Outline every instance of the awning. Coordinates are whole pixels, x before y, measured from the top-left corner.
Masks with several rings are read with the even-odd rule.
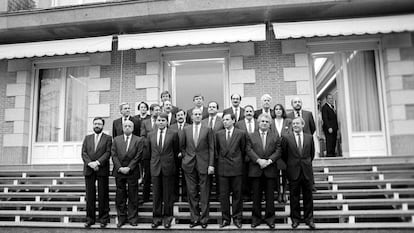
[[[245,26],[225,27],[189,30],[171,31],[152,33],[122,35],[118,36],[118,50],[138,49],[147,48],[155,48],[177,46],[205,44],[217,43],[234,42],[261,41],[266,40],[266,28],[265,24],[261,24],[257,25]]]
[[[102,52],[111,51],[112,47],[112,36],[104,36],[102,37],[94,37],[77,39],[59,40],[50,41],[34,42],[26,43],[10,44],[0,45],[0,59],[6,59],[36,57],[61,55],[81,53],[87,53]]]
[[[380,17],[358,18],[335,20],[309,21],[282,23],[272,23],[276,39],[298,38],[305,37],[326,36],[355,35],[385,33],[409,31],[414,31],[414,14],[407,15],[388,16]]]

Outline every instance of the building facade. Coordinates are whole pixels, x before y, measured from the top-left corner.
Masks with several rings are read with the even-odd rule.
[[[230,95],[238,92],[242,97],[242,105],[250,104],[261,109],[260,97],[266,93],[272,96],[272,106],[279,103],[292,110],[290,100],[297,95],[303,99],[303,108],[313,112],[317,126],[315,137],[319,143],[319,156],[324,158],[323,137],[320,108],[324,104],[327,93],[333,95],[340,129],[340,142],[338,156],[344,157],[414,155],[414,99],[414,5],[409,1],[372,1],[368,4],[359,2],[302,0],[296,1],[205,1],[191,0],[139,1],[5,1],[0,8],[0,107],[0,164],[81,163],[80,151],[83,137],[92,130],[92,120],[96,115],[106,118],[105,131],[111,132],[112,121],[120,116],[118,105],[122,102],[130,103],[136,115],[138,102],[159,103],[162,90],[170,90],[174,104],[185,109],[192,107],[192,96],[198,92],[205,96],[205,101],[217,100],[221,110],[230,106]]]

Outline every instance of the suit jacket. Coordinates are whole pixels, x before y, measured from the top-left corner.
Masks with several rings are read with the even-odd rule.
[[[239,121],[235,124],[235,128],[237,128],[243,130],[245,132],[247,132],[247,126],[245,120],[241,121]],[[255,133],[258,129],[258,125],[256,119],[252,119],[253,122],[254,120],[254,129],[253,129]]]
[[[263,150],[263,146],[260,131],[257,131],[251,134],[249,134],[248,141],[246,149],[247,154],[250,158],[248,176],[251,177],[259,177],[263,174],[269,178],[275,178],[277,174],[277,168],[276,164],[277,160],[281,157],[281,150],[280,141],[276,135],[269,129],[266,138],[266,143],[265,150]],[[256,161],[259,159],[270,159],[274,162],[262,170]]]
[[[218,158],[218,176],[241,176],[243,173],[243,164],[245,160],[246,144],[247,137],[245,132],[239,129],[234,128],[233,133],[228,144],[226,138],[226,130],[224,129],[216,132],[215,137],[215,154]]]
[[[139,115],[135,115],[134,118],[136,118],[140,120],[141,122],[141,124],[144,120],[152,118],[151,117],[151,115],[146,115],[146,117],[144,118],[140,118],[142,117],[138,114]]]
[[[221,117],[217,116],[216,115],[216,120],[214,124],[214,126],[212,130],[214,131],[212,132],[216,132],[222,129],[224,129],[223,121]],[[205,118],[207,119],[203,119],[201,123],[205,126],[208,127],[209,121],[209,117]]]
[[[179,140],[177,132],[167,128],[165,135],[164,143],[162,148],[158,147],[157,136],[158,130],[154,130],[148,134],[149,150],[151,154],[150,167],[151,176],[160,176],[162,171],[162,176],[172,176],[176,174],[175,160],[179,152]]]
[[[291,132],[292,132],[292,119],[288,118],[284,118],[283,121],[282,126],[282,130],[281,134],[282,136]],[[272,122],[270,127],[273,132],[274,132],[277,137],[279,137],[279,132],[276,127],[276,122],[275,118]]]
[[[329,128],[332,128],[334,132],[338,130],[338,126],[337,115],[335,111],[334,111],[326,102],[322,108],[322,114],[323,126],[322,126],[324,131],[328,131]]]
[[[109,176],[109,160],[111,153],[112,137],[104,133],[102,134],[95,151],[95,134],[91,134],[86,136],[83,141],[82,150],[82,157],[84,164],[83,175],[88,176],[96,172],[88,166],[88,163],[94,161],[99,161],[100,164],[99,169],[96,173],[99,176]]]
[[[227,114],[234,114],[233,109],[231,106],[230,108],[224,109],[223,112],[223,116]],[[240,107],[239,119],[237,120],[239,121],[243,120],[245,118],[244,113],[244,108],[242,108]]]
[[[151,158],[151,154],[149,148],[148,134],[153,131],[157,129],[157,126],[154,121],[154,127],[152,127],[152,118],[150,118],[143,121],[142,120],[140,132],[141,136],[145,138],[144,143],[144,147],[143,160],[148,160]]]
[[[114,138],[111,151],[112,158],[113,164],[113,177],[130,178],[140,178],[140,173],[138,167],[139,162],[142,158],[144,142],[144,138],[136,136],[132,134],[131,137],[129,146],[128,151],[126,151],[127,145],[124,138],[124,135],[120,135]],[[118,172],[119,167],[130,167],[130,172],[126,175]]]
[[[256,119],[263,113],[263,109],[258,109],[260,110],[256,110],[254,113],[254,118]],[[271,117],[274,119],[276,117],[273,109],[269,109]]]
[[[282,157],[287,165],[287,175],[288,179],[293,180],[297,180],[302,169],[302,171],[307,180],[313,181],[313,171],[312,162],[314,158],[315,149],[314,146],[313,136],[307,133],[303,133],[303,143],[302,156],[298,150],[294,133],[290,133],[283,137],[282,142]]]
[[[170,129],[174,131],[179,132],[178,129],[178,122],[177,122],[173,124],[168,127]],[[184,127],[182,128],[184,128],[189,125],[188,123],[184,122]]]
[[[193,125],[189,125],[181,132],[180,141],[180,145],[182,156],[182,166],[183,170],[187,173],[192,173],[194,169],[200,174],[208,174],[208,166],[214,166],[214,132],[209,128],[203,125],[200,126],[199,132],[199,136],[197,145],[195,145],[193,138]]]
[[[194,110],[194,107],[192,108],[187,111],[186,120],[187,123],[192,124],[192,119],[191,119],[193,108]],[[203,108],[202,115],[202,119],[208,118],[209,116],[207,107],[204,106]]]
[[[113,138],[117,137],[115,136],[123,135],[122,118],[122,117],[113,121],[112,134]],[[134,123],[134,128],[132,134],[137,135],[135,136],[140,136],[140,134],[141,120],[138,118],[130,116],[129,119],[131,121]]]
[[[305,125],[303,129],[304,133],[307,133],[313,135],[316,129],[315,123],[312,112],[304,110],[302,110],[302,116],[301,116],[304,120],[305,121]],[[293,120],[295,117],[295,113],[294,111],[287,113],[287,118],[289,118]]]

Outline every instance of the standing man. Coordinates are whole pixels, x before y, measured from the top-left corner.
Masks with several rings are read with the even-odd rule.
[[[236,122],[237,122],[244,119],[244,109],[240,107],[240,103],[242,98],[239,94],[235,93],[231,95],[231,97],[232,107],[228,108],[223,111],[223,115],[228,114],[234,114],[236,117]]]
[[[175,115],[172,111],[173,109],[173,107],[170,101],[168,100],[164,102],[164,104],[163,111],[167,114],[168,118],[167,126],[169,126],[173,124],[175,124],[176,120]]]
[[[156,120],[158,116],[161,112],[161,107],[157,104],[151,104],[150,106],[150,110],[151,118],[146,120],[142,121],[141,128],[141,137],[145,138],[144,143],[145,141],[144,146],[143,158],[141,164],[143,172],[143,202],[149,202],[150,193],[151,189],[151,181],[150,164],[150,160],[151,156],[149,148],[149,142],[147,137],[149,133],[157,129]]]
[[[273,120],[275,117],[275,115],[273,109],[271,109],[271,104],[272,98],[269,94],[265,94],[261,97],[261,101],[262,109],[256,110],[254,116],[255,120],[256,119],[262,114],[266,114],[270,116]]]
[[[200,109],[194,109],[192,112],[192,118],[193,122],[192,126],[185,127],[182,134],[181,142],[182,164],[186,182],[189,205],[190,205],[191,219],[190,228],[200,225],[204,228],[206,228],[209,217],[209,207],[210,185],[209,175],[214,174],[214,137],[212,129],[206,126],[201,124],[202,113]]]
[[[95,117],[93,120],[93,129],[94,133],[86,136],[83,142],[82,149],[82,159],[84,163],[83,174],[85,176],[86,196],[86,219],[85,228],[88,228],[95,223],[96,217],[96,187],[95,182],[98,181],[98,190],[99,216],[98,220],[101,228],[105,228],[110,221],[109,214],[109,159],[111,151],[112,141],[112,137],[102,132],[105,122],[103,118],[99,117]]]
[[[174,193],[175,188],[174,185],[176,172],[175,161],[179,151],[179,140],[177,132],[169,129],[167,127],[168,114],[162,113],[157,116],[157,129],[148,134],[149,146],[151,154],[151,159],[150,164],[153,188],[153,222],[151,226],[152,228],[156,228],[163,223],[165,228],[170,228],[173,217]]]
[[[252,181],[253,200],[252,217],[251,227],[254,228],[260,225],[262,219],[261,208],[261,204],[263,193],[264,191],[266,204],[264,221],[272,230],[275,226],[274,222],[275,218],[274,197],[275,180],[276,182],[277,170],[276,162],[281,156],[281,151],[280,142],[274,133],[270,130],[270,126],[272,119],[268,114],[261,114],[258,119],[259,130],[249,135],[249,139],[247,145],[247,154],[250,158],[248,174]]]
[[[330,157],[334,157],[335,155],[335,151],[337,139],[338,124],[336,111],[335,111],[333,95],[329,94],[326,97],[326,102],[322,108],[322,115],[323,123],[322,127],[325,135],[326,141],[327,156]]]
[[[301,218],[300,197],[302,192],[303,198],[304,218],[305,222],[311,229],[315,229],[315,226],[313,216],[313,195],[312,191],[314,178],[313,173],[312,161],[313,161],[315,152],[313,136],[303,131],[306,122],[300,117],[296,117],[292,122],[293,133],[289,133],[282,141],[283,159],[287,165],[287,177],[289,181],[290,197],[290,206],[291,212],[290,216],[292,221],[292,228],[296,228],[299,226],[299,222]]]
[[[131,116],[130,113],[130,106],[129,104],[124,102],[119,105],[120,113],[121,113],[121,117],[113,121],[112,133],[112,137],[115,138],[115,137],[123,134],[123,123],[127,120],[133,121],[134,127],[132,134],[137,135],[135,136],[140,136],[140,130],[141,122],[139,118]]]
[[[242,228],[242,212],[243,208],[242,195],[242,185],[243,163],[245,159],[246,143],[246,134],[241,130],[234,128],[235,118],[234,114],[227,114],[223,116],[223,122],[225,129],[218,131],[215,137],[216,142],[215,143],[216,156],[218,157],[218,167],[220,198],[222,213],[222,223],[220,224],[220,228],[230,225],[230,221],[232,216],[234,225],[238,228]],[[230,193],[232,193],[232,215],[230,215]]]
[[[297,97],[296,97],[291,100],[291,104],[294,111],[287,114],[287,118],[294,119],[297,117],[301,117],[305,122],[305,124],[303,130],[306,133],[313,135],[316,129],[315,123],[312,112],[308,111],[302,109],[302,105],[303,103],[301,98]]]
[[[164,109],[165,105],[164,105],[166,101],[169,101],[171,104],[172,102],[171,92],[170,94],[169,91],[163,91],[161,94],[161,103],[160,105],[162,110],[165,111]],[[178,107],[171,105],[172,107],[171,106],[171,111],[173,114],[174,117],[177,111],[178,111]]]
[[[207,108],[203,105],[204,103],[204,97],[200,94],[195,94],[193,98],[194,107],[188,110],[186,116],[187,117],[186,122],[190,124],[192,124],[192,122],[191,118],[193,109],[201,109],[202,113],[202,119],[204,119],[208,117],[208,112]]]
[[[224,128],[223,124],[222,119],[221,117],[217,115],[219,107],[218,103],[215,101],[210,101],[208,104],[208,114],[209,114],[208,118],[203,119],[201,123],[205,126],[212,129],[215,132],[220,130]]]
[[[177,156],[176,161],[175,160],[177,173],[175,183],[175,193],[176,197],[175,199],[177,202],[180,196],[181,196],[181,200],[183,201],[187,199],[186,183],[183,170],[181,166],[182,158],[181,156]],[[169,129],[176,131],[178,133],[179,139],[182,134],[183,129],[188,125],[190,125],[185,122],[186,118],[185,111],[181,109],[179,109],[176,114],[176,123],[170,126]]]
[[[123,135],[115,136],[112,146],[111,152],[113,164],[113,176],[115,177],[116,185],[116,205],[118,220],[117,228],[120,228],[128,222],[133,226],[136,226],[138,222],[138,179],[140,178],[139,163],[142,158],[144,140],[140,137],[133,135],[134,123],[127,119],[123,124]]]

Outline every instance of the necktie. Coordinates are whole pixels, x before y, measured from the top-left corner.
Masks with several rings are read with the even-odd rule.
[[[235,108],[235,111],[236,123],[239,119],[238,108]]]
[[[158,145],[162,150],[162,138],[163,130],[160,129],[159,138]]]
[[[213,128],[213,123],[212,125],[213,121],[213,118],[211,117],[210,116],[208,126],[209,128]]]
[[[180,131],[184,129],[183,128],[182,124],[179,124],[179,129]]]
[[[229,143],[231,135],[231,131],[229,130],[227,131],[227,135],[226,139],[227,143]]]
[[[154,129],[154,125],[155,121],[152,117],[151,122],[151,128]]]
[[[194,144],[197,148],[198,142],[199,132],[199,128],[198,125],[195,125],[194,135],[193,136]]]
[[[300,117],[300,110],[295,111],[297,112],[297,117]]]
[[[126,147],[126,151],[128,151],[129,147],[129,136],[126,136],[126,140],[125,141],[127,145]]]
[[[248,133],[252,133],[253,132],[252,129],[252,120],[249,120],[248,123]]]
[[[94,144],[95,142],[94,147],[94,151],[96,151],[99,140],[99,135],[97,134],[95,134],[95,139]]]
[[[298,149],[301,156],[302,156],[302,152],[303,148],[302,145],[301,134],[299,133],[297,133],[298,139]]]
[[[261,136],[263,148],[263,150],[265,150],[266,144],[266,140],[265,136],[266,138],[266,133],[265,132],[261,132]]]

